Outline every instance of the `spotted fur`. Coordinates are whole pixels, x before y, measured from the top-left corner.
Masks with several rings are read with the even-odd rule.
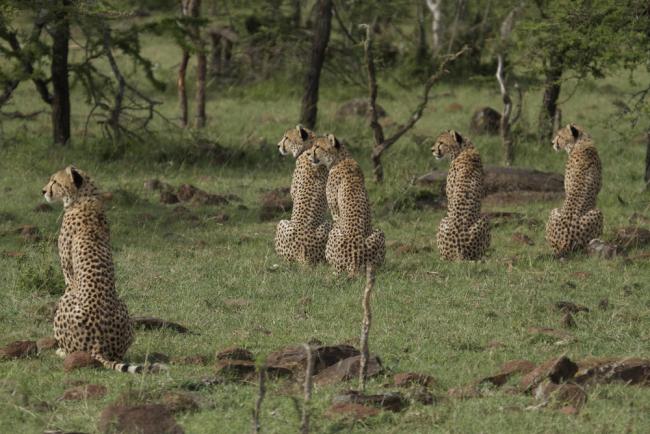
[[[451,161],[446,183],[446,193],[448,204],[447,215],[440,222],[437,235],[437,243],[440,254],[445,260],[477,260],[482,257],[489,246],[491,237],[489,223],[486,217],[481,215],[481,202],[484,192],[484,175],[480,154],[471,142],[456,131],[451,130],[443,133],[437,138],[432,148],[432,154],[437,159],[449,157]]]
[[[368,263],[375,268],[383,264],[385,256],[385,238],[382,230],[372,229],[371,211],[362,170],[345,148],[332,134],[314,139],[312,147],[306,152],[312,164],[326,167],[329,172],[326,190],[327,202],[334,221],[328,238],[325,255],[327,262],[333,266],[337,272],[347,272],[349,276],[353,276],[363,270]]]
[[[580,127],[574,124],[570,124],[558,131],[553,141],[553,149],[558,152],[564,150],[569,154],[565,169],[565,199],[561,208],[552,209],[546,227],[546,238],[556,256],[562,257],[572,252],[583,250],[591,240],[601,235],[603,226],[603,214],[596,206],[597,197],[602,185],[602,165],[596,148],[590,136]]]
[[[279,152],[283,155],[292,155],[296,160],[296,166],[293,175],[290,191],[293,203],[291,220],[283,220],[278,223],[276,231],[275,242],[276,253],[288,260],[311,265],[325,260],[325,249],[331,225],[326,218],[327,204],[325,191],[327,180],[327,168],[320,166],[315,166],[311,164],[305,152],[312,144],[315,133],[299,125],[288,130],[278,144]]]
[[[122,363],[122,358],[134,340],[132,326],[126,305],[118,296],[115,289],[114,268],[110,243],[109,228],[104,209],[104,199],[88,175],[72,166],[53,174],[42,192],[48,202],[63,201],[64,213],[58,241],[58,249],[66,286],[64,295],[59,300],[54,320],[54,336],[58,343],[61,357],[76,351],[87,352],[105,368],[134,373],[143,371],[143,366]]]

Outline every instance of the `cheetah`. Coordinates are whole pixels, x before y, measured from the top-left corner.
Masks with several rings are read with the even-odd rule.
[[[385,238],[382,231],[371,227],[371,211],[362,170],[346,149],[334,135],[328,133],[327,137],[314,138],[313,145],[307,152],[308,157],[313,165],[326,167],[329,173],[327,181],[326,192],[327,201],[333,221],[327,242],[325,254],[327,262],[339,273],[347,272],[349,277],[354,277],[368,265],[377,268],[383,264],[385,257]]]
[[[561,208],[556,208],[551,211],[546,227],[546,239],[557,257],[563,257],[572,252],[583,250],[591,240],[601,235],[603,228],[603,214],[596,206],[597,197],[602,185],[602,165],[596,148],[590,136],[581,127],[574,124],[570,124],[559,130],[553,140],[553,149],[557,152],[564,150],[569,154],[565,169],[565,199]]]
[[[327,207],[326,195],[327,171],[325,167],[312,165],[305,152],[311,145],[316,135],[311,131],[299,125],[294,128],[287,130],[283,137],[278,144],[279,153],[283,155],[291,154],[296,160],[296,165],[293,175],[290,191],[293,203],[291,220],[281,220],[277,226],[275,240],[276,253],[287,260],[309,265],[325,261],[325,249],[331,225],[326,219]]]
[[[87,352],[106,368],[124,372],[136,373],[145,370],[142,366],[120,362],[134,340],[133,330],[126,305],[118,296],[115,289],[114,268],[110,244],[109,228],[104,209],[104,197],[86,173],[71,165],[53,174],[42,192],[47,202],[62,201],[64,209],[63,220],[58,239],[59,256],[65,282],[65,292],[58,302],[54,322],[54,336],[58,343],[60,357],[78,351]],[[151,365],[146,370],[154,370],[157,366]]]
[[[437,246],[442,257],[446,260],[478,260],[483,256],[490,244],[491,237],[488,219],[480,214],[481,208],[481,202],[484,192],[484,175],[480,154],[470,141],[454,130],[450,130],[441,134],[436,140],[431,150],[433,155],[438,160],[448,156],[451,161],[446,183],[447,209],[447,214],[440,222],[437,234]]]

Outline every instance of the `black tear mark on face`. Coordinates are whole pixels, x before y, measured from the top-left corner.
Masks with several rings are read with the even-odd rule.
[[[83,182],[83,178],[76,169],[72,168],[71,171],[72,178],[73,182],[77,189],[78,189],[82,186]]]

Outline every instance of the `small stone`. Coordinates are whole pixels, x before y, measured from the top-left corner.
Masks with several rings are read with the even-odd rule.
[[[64,363],[64,370],[67,372],[71,371],[75,369],[86,367],[94,367],[101,366],[100,363],[93,359],[90,353],[86,352],[78,351],[80,352],[74,352],[66,356]]]
[[[46,350],[54,349],[58,348],[58,343],[54,337],[51,337],[47,336],[49,337],[44,337],[37,340],[36,343],[38,349],[38,353]]]
[[[30,357],[37,354],[37,347],[36,342],[28,340],[22,340],[20,341],[15,341],[11,343],[0,349],[0,360],[14,359]]]

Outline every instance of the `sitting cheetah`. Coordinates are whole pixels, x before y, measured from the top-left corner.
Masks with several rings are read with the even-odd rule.
[[[486,217],[481,215],[481,201],[484,191],[483,180],[484,176],[480,154],[471,142],[456,131],[451,130],[440,134],[432,148],[432,154],[437,159],[441,159],[447,156],[451,159],[451,163],[446,182],[446,193],[448,204],[447,216],[442,219],[439,225],[437,236],[437,243],[440,254],[445,260],[478,260],[483,256],[490,243],[490,230],[489,223]]]
[[[370,207],[362,170],[346,149],[333,135],[329,134],[325,137],[314,139],[312,147],[307,151],[310,161],[317,166],[325,166],[329,171],[326,190],[327,202],[334,221],[328,238],[325,255],[327,260],[339,273],[346,271],[351,278],[368,264],[376,267],[383,264],[385,256],[385,239],[382,230],[372,230]]]
[[[140,373],[144,367],[120,362],[134,339],[132,327],[126,305],[118,298],[114,283],[114,269],[111,250],[109,229],[103,205],[103,198],[87,174],[70,165],[52,176],[42,192],[47,202],[62,201],[64,208],[63,220],[58,240],[59,255],[66,285],[65,292],[58,303],[54,321],[54,336],[59,346],[59,355],[64,356],[76,351],[88,352],[106,368],[123,372]]]
[[[558,131],[553,141],[553,147],[555,151],[567,150],[568,156],[565,171],[565,199],[562,207],[552,210],[546,226],[546,238],[556,256],[562,257],[572,252],[584,249],[591,240],[601,235],[603,227],[603,216],[601,211],[596,208],[596,200],[602,184],[602,168],[598,153],[590,136],[580,127],[574,124],[570,124]]]
[[[294,129],[289,129],[278,144],[279,152],[283,155],[291,154],[296,160],[296,166],[293,175],[290,191],[293,203],[291,220],[281,220],[277,226],[275,241],[275,248],[278,255],[290,261],[295,261],[305,264],[315,264],[325,260],[325,249],[331,225],[326,219],[326,210],[327,206],[325,190],[327,181],[327,171],[325,167],[312,165],[304,151],[310,147],[316,135],[312,132],[299,125]]]

